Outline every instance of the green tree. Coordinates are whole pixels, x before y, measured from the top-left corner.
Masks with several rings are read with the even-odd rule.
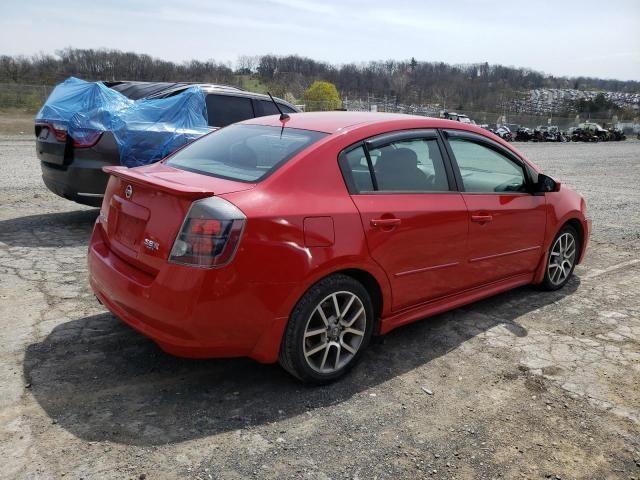
[[[304,92],[303,97],[306,108],[307,111],[322,110],[334,110],[341,107],[341,101],[336,86],[332,83],[325,81],[314,81],[312,85]]]

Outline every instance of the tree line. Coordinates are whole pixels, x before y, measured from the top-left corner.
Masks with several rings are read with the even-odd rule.
[[[0,83],[55,85],[71,75],[88,80],[120,80],[204,82],[243,86],[247,77],[254,79],[278,96],[302,99],[305,91],[316,79],[334,83],[343,98],[386,97],[399,103],[419,105],[429,103],[445,104],[456,109],[492,110],[513,98],[520,92],[538,88],[572,88],[582,90],[601,90],[640,93],[640,82],[612,80],[584,77],[557,77],[532,70],[485,63],[458,65],[436,62],[418,61],[414,58],[403,60],[374,61],[336,65],[296,55],[240,56],[234,66],[223,62],[194,60],[178,63],[155,58],[149,55],[116,50],[67,48],[51,54],[39,54],[31,56],[0,56]]]

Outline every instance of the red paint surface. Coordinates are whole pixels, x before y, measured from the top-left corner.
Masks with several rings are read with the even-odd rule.
[[[542,280],[547,250],[559,229],[569,220],[577,220],[584,231],[583,257],[590,229],[583,197],[563,185],[559,191],[542,195],[467,194],[458,192],[423,194],[349,195],[338,166],[338,153],[353,143],[384,132],[423,128],[461,129],[488,137],[524,158],[508,144],[480,128],[444,120],[397,115],[334,112],[313,114],[292,114],[286,128],[306,128],[331,134],[298,155],[258,185],[236,182],[178,170],[161,163],[129,170],[120,168],[112,170],[103,206],[90,242],[88,262],[91,286],[100,300],[120,318],[157,342],[164,350],[180,356],[201,357],[249,356],[261,362],[276,362],[281,338],[292,309],[307,289],[321,278],[339,271],[364,271],[375,280],[381,293],[380,332],[525,284]],[[229,264],[221,268],[203,269],[168,263],[168,256],[192,200],[215,194],[236,205],[248,217],[237,252]],[[281,126],[276,117],[261,117],[245,123]],[[143,247],[144,238],[158,243],[157,251]],[[127,200],[125,190],[131,184],[134,194]]]

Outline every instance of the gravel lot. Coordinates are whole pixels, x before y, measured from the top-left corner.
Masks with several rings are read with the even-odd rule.
[[[0,136],[0,316],[3,332],[0,348],[0,476],[4,478],[175,478],[224,479],[248,478],[373,479],[423,478],[640,479],[640,142],[589,144],[521,144],[517,147],[548,172],[584,193],[595,225],[587,260],[564,291],[547,294],[525,287],[395,331],[373,346],[350,376],[324,388],[300,386],[277,366],[260,365],[246,359],[199,361],[175,359],[104,311],[87,288],[86,246],[97,211],[54,197],[42,185],[31,136]]]

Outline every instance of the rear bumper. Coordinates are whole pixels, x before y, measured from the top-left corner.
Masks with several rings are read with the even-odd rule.
[[[242,282],[239,275],[232,266],[213,270],[199,269],[166,263],[155,276],[143,272],[117,256],[109,247],[103,235],[101,225],[96,223],[90,242],[88,257],[89,280],[92,289],[99,300],[115,315],[135,329],[153,340],[166,352],[176,356],[194,358],[249,357],[264,363],[276,362],[278,355],[281,332],[288,318],[278,318],[265,304],[261,296],[272,294],[262,285],[253,285]]]
[[[64,198],[88,205],[97,207],[101,206],[108,179],[108,175],[102,171],[102,167],[111,165],[113,164],[96,160],[92,161],[75,162],[67,166],[62,166],[53,164],[46,162],[41,162],[42,177],[45,184],[50,191]]]
[[[86,148],[74,147],[69,137],[66,142],[58,141],[50,135],[36,138],[36,153],[41,163],[41,167],[43,180],[48,189],[60,196],[84,204],[94,206],[101,206],[109,175],[102,171],[102,167],[118,165],[120,159],[118,146],[111,132],[105,132],[94,146]]]
[[[64,163],[65,155],[67,148],[66,142],[58,141],[53,138],[42,139],[37,137],[36,140],[36,150],[37,156],[41,161],[60,165]]]

